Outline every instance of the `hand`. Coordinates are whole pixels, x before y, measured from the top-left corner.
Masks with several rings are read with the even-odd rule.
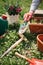
[[[25,13],[24,17],[24,21],[29,21],[32,17],[34,12],[28,12],[30,13]]]

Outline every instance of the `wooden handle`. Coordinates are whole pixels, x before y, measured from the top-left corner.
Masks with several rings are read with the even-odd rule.
[[[29,59],[26,57],[22,55],[17,52],[15,52],[15,56],[16,55],[24,59],[33,64],[33,62]]]
[[[24,38],[21,38],[15,43],[6,51],[5,52],[1,57],[2,59],[3,57],[4,56],[11,50],[17,46],[23,39]]]
[[[23,34],[19,34],[18,32],[18,35],[22,38],[24,38],[22,39],[26,42],[30,42],[29,41]]]
[[[28,60],[28,58],[26,58],[26,57],[22,55],[17,52],[15,52],[15,56],[16,55],[21,58]]]

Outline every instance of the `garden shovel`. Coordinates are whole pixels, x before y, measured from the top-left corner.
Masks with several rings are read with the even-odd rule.
[[[25,21],[21,30],[21,26],[20,25],[19,33],[20,35],[24,33],[25,33],[25,31],[29,28],[30,20],[28,23],[26,22]],[[27,24],[26,26],[24,25]]]
[[[29,58],[28,58],[22,55],[17,52],[15,52],[15,56],[16,55],[24,59],[26,59],[26,61],[30,62],[30,65],[43,65],[43,60],[35,59],[33,57],[31,61]]]

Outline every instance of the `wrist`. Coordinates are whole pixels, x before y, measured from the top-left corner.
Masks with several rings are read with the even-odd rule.
[[[29,11],[30,15],[33,15],[34,13],[34,11]]]

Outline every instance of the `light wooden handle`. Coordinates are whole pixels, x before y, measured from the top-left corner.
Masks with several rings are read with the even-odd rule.
[[[3,57],[4,56],[11,50],[17,46],[23,39],[24,38],[21,38],[15,43],[6,51],[5,52],[1,57],[2,59]]]
[[[19,57],[24,59],[33,64],[33,62],[25,56],[22,55],[17,52],[15,52],[15,56],[16,55]]]
[[[26,58],[26,57],[22,55],[17,52],[15,52],[15,56],[16,55],[19,57],[27,60],[29,58]]]
[[[22,38],[24,38],[22,39],[26,42],[30,42],[29,41],[23,34],[19,34],[18,32],[18,35]]]

